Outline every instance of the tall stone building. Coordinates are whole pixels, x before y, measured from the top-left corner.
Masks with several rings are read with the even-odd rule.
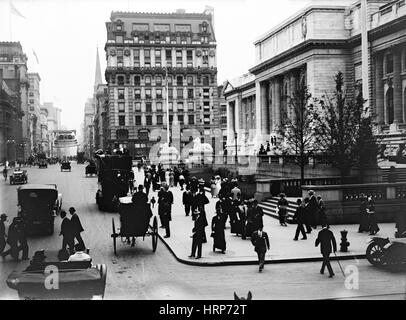
[[[60,157],[61,153],[61,149],[55,148],[55,140],[58,130],[62,130],[61,121],[61,114],[62,110],[58,107],[55,106],[53,102],[44,102],[43,107],[47,112],[46,123],[47,125],[48,137],[49,155],[52,157]]]
[[[247,134],[252,143],[246,152],[251,155],[258,151],[260,144],[269,141],[276,141],[277,127],[283,125],[284,118],[293,115],[287,99],[301,83],[307,85],[313,97],[320,97],[324,94],[333,92],[335,87],[334,77],[340,70],[345,76],[345,86],[348,94],[354,96],[355,83],[362,84],[362,93],[375,116],[387,148],[387,153],[397,154],[401,152],[405,153],[406,127],[406,9],[405,0],[360,0],[349,6],[311,6],[300,11],[262,36],[255,42],[256,64],[249,70],[252,75],[249,87],[246,83],[235,85],[230,82],[225,89],[225,94],[228,104],[229,126],[228,143],[230,147],[238,145],[237,152],[245,146],[244,141]],[[255,88],[255,127],[250,127],[250,122],[244,122],[244,96],[252,94],[252,84]],[[234,139],[237,132],[237,143]]]
[[[41,141],[40,109],[41,107],[40,100],[40,83],[41,79],[38,73],[26,73],[29,81],[28,102],[29,108],[30,130],[30,143],[31,147],[30,154],[36,154],[40,151]]]
[[[28,104],[28,90],[29,84],[27,76],[27,57],[23,51],[21,44],[18,42],[0,42],[0,70],[2,70],[2,77],[8,88],[18,96],[18,109],[16,112],[17,117],[13,128],[15,139],[12,139],[9,146],[14,150],[16,159],[20,162],[26,161],[31,151],[30,138],[30,124]]]
[[[171,145],[186,156],[192,140],[197,138],[214,146],[219,123],[217,76],[216,51],[216,40],[213,27],[213,10],[209,8],[202,13],[187,13],[183,10],[178,10],[174,13],[142,13],[112,12],[110,21],[106,23],[107,33],[107,42],[105,46],[107,65],[105,76],[108,86],[108,114],[107,118],[108,132],[107,140],[111,149],[127,148],[132,155],[149,155],[168,139],[168,128]]]

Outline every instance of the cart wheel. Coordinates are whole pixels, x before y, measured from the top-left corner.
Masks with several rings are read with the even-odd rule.
[[[112,218],[112,228],[113,234],[111,235],[113,238],[113,242],[114,252],[115,256],[117,254],[116,249],[116,239],[118,235],[116,233],[115,227],[114,218]]]
[[[153,221],[152,232],[152,244],[153,252],[157,251],[156,250],[158,239],[158,225],[156,216],[155,216]]]
[[[369,262],[374,266],[378,266],[383,264],[383,260],[382,259],[384,254],[383,251],[383,243],[375,241],[374,241],[368,245],[366,252],[366,257]]]

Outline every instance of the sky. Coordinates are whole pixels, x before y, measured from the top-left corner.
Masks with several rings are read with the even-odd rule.
[[[41,102],[52,102],[62,110],[60,122],[69,129],[76,129],[79,133],[80,125],[84,117],[84,106],[87,99],[93,95],[93,89],[97,46],[99,50],[103,79],[106,64],[104,46],[106,39],[106,30],[105,23],[110,20],[111,11],[154,12],[173,12],[181,8],[189,12],[203,12],[206,5],[214,7],[214,26],[217,45],[218,84],[246,73],[254,64],[254,41],[273,27],[284,21],[301,9],[311,4],[351,4],[354,0],[208,0],[169,1],[155,0],[12,0],[12,4],[26,19],[10,13],[9,0],[0,0],[0,41],[19,41],[28,57],[28,72],[38,72],[41,78],[40,88]],[[37,60],[33,52],[38,56]]]

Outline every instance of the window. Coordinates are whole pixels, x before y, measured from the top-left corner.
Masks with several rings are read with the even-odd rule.
[[[162,85],[162,80],[161,76],[156,76],[155,81],[157,86],[158,85]]]
[[[140,78],[141,80],[140,76],[135,76],[134,79],[134,85],[139,86],[141,82]]]
[[[203,64],[208,64],[208,50],[202,50],[202,60]]]
[[[190,111],[194,111],[194,103],[192,102],[188,102],[188,110]]]
[[[134,66],[135,68],[139,68],[140,66],[140,62],[136,62],[138,61],[134,62]]]
[[[195,124],[195,120],[194,115],[188,115],[188,124],[191,125]]]
[[[173,110],[173,103],[171,102],[168,103],[168,108],[169,110]]]
[[[169,115],[169,123],[172,124],[173,122],[173,115]]]
[[[149,60],[150,58],[150,49],[144,49],[144,58]]]
[[[152,116],[151,115],[147,115],[146,118],[146,124],[148,125],[152,125]]]
[[[140,58],[140,51],[139,49],[135,49],[133,50],[134,56],[134,60],[139,60]]]
[[[173,89],[168,89],[168,96],[169,98],[173,98]]]
[[[203,79],[203,84],[204,86],[208,86],[209,84],[209,77],[208,76],[204,76]]]
[[[204,98],[208,98],[209,96],[209,89],[203,89],[203,96]]]
[[[156,98],[158,99],[162,99],[162,89],[156,89]]]
[[[116,25],[116,29],[117,31],[121,31],[122,29],[122,25]]]
[[[183,84],[183,77],[181,76],[177,76],[177,84],[178,86],[182,86]]]
[[[172,85],[172,78],[173,77],[169,76],[167,78],[168,85]]]
[[[156,105],[156,110],[158,111],[162,111],[162,102],[157,102]]]
[[[135,111],[141,111],[141,103],[140,102],[136,102],[135,105]]]
[[[121,36],[117,35],[116,38],[116,43],[123,43],[123,36],[119,35]]]
[[[176,50],[176,60],[178,61],[182,61],[182,50]]]
[[[178,115],[178,121],[180,125],[183,125],[184,123],[184,115]]]
[[[118,116],[119,122],[119,126],[125,126],[125,117],[124,115],[120,115]]]
[[[188,99],[193,99],[194,97],[194,90],[192,89],[188,89]]]
[[[141,116],[135,116],[135,124],[137,125],[141,125]]]
[[[165,51],[166,57],[167,61],[168,60],[172,59],[172,50],[167,50]]]
[[[118,85],[124,85],[124,77],[123,76],[119,76],[117,77]]]
[[[388,54],[386,57],[386,73],[392,73],[393,71],[393,56],[392,54]]]
[[[188,76],[187,79],[187,83],[189,86],[193,86],[193,77],[192,76]]]
[[[152,111],[152,103],[151,102],[147,102],[146,105],[146,111],[147,113],[151,113]]]
[[[183,98],[183,89],[177,89],[177,98]]]
[[[177,68],[182,68],[183,67],[182,62],[177,62],[176,65]]]
[[[124,99],[124,89],[118,89],[118,99]]]
[[[145,85],[151,85],[151,77],[149,76],[145,76]]]
[[[187,60],[193,60],[193,51],[191,50],[187,50]]]
[[[184,110],[183,106],[183,102],[178,102],[177,104],[177,108],[179,112],[183,112]]]
[[[208,43],[208,37],[206,36],[202,36],[201,38],[201,42],[204,43]]]
[[[161,115],[157,115],[157,125],[162,125],[163,123],[163,116]]]
[[[121,57],[122,59],[123,55],[123,50],[121,49],[117,49],[117,57]]]
[[[156,67],[160,68],[161,66],[161,62],[155,62],[155,67]]]
[[[227,124],[227,117],[225,116],[221,116],[220,124],[224,124],[222,125]]]
[[[141,90],[139,89],[135,89],[134,92],[134,98],[137,99],[141,99]]]
[[[151,63],[149,62],[144,62],[144,67],[146,68],[150,68],[151,67]]]
[[[155,50],[155,58],[160,60],[161,58],[161,50]]]
[[[193,63],[191,62],[187,62],[187,68],[192,68],[193,67]]]
[[[30,99],[29,102],[30,104],[34,104],[34,100],[32,99]]]
[[[147,99],[151,99],[151,89],[146,89],[145,92],[145,98]]]
[[[29,94],[30,97],[33,97],[35,95],[33,94],[35,93],[31,92]]]
[[[172,67],[172,63],[168,61],[167,60],[166,65],[169,69],[170,68]]]
[[[118,111],[120,112],[124,112],[125,110],[125,104],[123,102],[119,102],[118,105]]]

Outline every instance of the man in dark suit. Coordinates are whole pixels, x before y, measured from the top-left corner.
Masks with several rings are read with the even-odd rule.
[[[313,190],[309,190],[308,195],[309,193],[309,204],[308,202],[307,207],[310,222],[310,226],[311,225],[313,229],[316,229],[318,224],[318,211],[319,205]]]
[[[182,196],[182,202],[184,206],[185,210],[185,215],[188,216],[189,216],[190,210],[192,205],[193,197],[193,196],[190,190],[189,186],[187,186],[185,191]]]
[[[190,258],[195,257],[196,251],[197,248],[197,254],[196,259],[197,259],[201,258],[202,250],[202,246],[204,235],[204,229],[207,225],[207,223],[205,223],[205,219],[197,209],[194,213],[194,214],[196,218],[195,219],[194,227],[192,230],[193,233],[192,238],[193,238],[192,245],[192,249],[191,253]]]
[[[304,227],[305,221],[306,223],[305,209],[301,199],[297,199],[297,205],[296,211],[294,217],[294,219],[297,224],[297,226],[294,239],[296,242],[298,239],[299,233],[303,234],[302,235],[302,240],[308,239],[307,238]]]
[[[162,191],[160,199],[161,215],[161,221],[166,231],[166,236],[165,234],[164,238],[169,238],[170,236],[170,229],[171,213],[171,209],[173,202],[173,195],[171,191],[169,191],[169,186],[166,184]]]
[[[75,238],[78,242],[78,243],[82,245],[82,247],[86,248],[83,240],[81,236],[81,232],[85,231],[84,230],[81,223],[79,218],[74,207],[70,207],[69,210],[69,211],[71,215],[71,220],[70,218],[71,223],[73,238],[74,240]]]
[[[138,191],[133,194],[132,198],[132,202],[137,205],[143,205],[147,203],[148,201],[148,196],[143,192],[144,186],[140,184],[138,187]]]
[[[322,225],[323,229],[318,233],[318,236],[315,242],[316,247],[320,244],[321,253],[323,257],[323,261],[320,273],[323,274],[326,266],[329,272],[329,276],[330,278],[334,276],[334,273],[331,266],[330,261],[330,255],[332,251],[335,253],[337,249],[336,241],[333,232],[328,229],[327,225]]]
[[[263,272],[262,271],[264,267],[265,257],[266,251],[270,249],[269,239],[267,233],[263,231],[263,227],[262,226],[256,231],[254,231],[251,237],[251,241],[254,246],[258,256],[259,264],[259,272]]]
[[[60,235],[63,237],[62,246],[62,250],[66,250],[67,245],[68,246],[70,254],[73,254],[74,250],[74,242],[71,224],[71,221],[67,218],[65,210],[61,211],[60,216],[62,219]]]

